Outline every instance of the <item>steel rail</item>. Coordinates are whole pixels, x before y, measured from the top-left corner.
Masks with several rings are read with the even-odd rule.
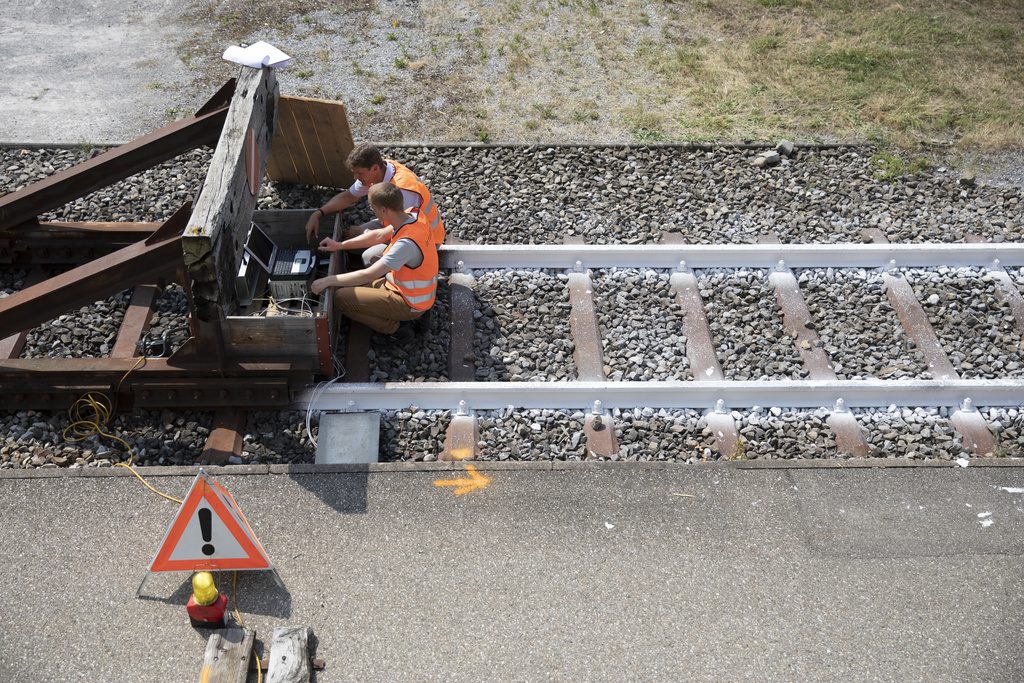
[[[467,269],[511,268],[516,269],[547,268],[572,270],[578,268],[631,268],[674,269],[683,265],[687,268],[774,268],[782,265],[788,268],[814,268],[964,267],[973,266],[993,268],[1024,264],[1024,243],[882,244],[839,243],[835,244],[764,244],[680,245],[674,244],[618,245],[445,245],[438,249],[442,267],[458,270],[460,265]]]
[[[500,409],[510,405],[518,408],[591,409],[596,401],[607,407],[696,408],[748,409],[754,406],[840,410],[852,407],[881,407],[892,405],[911,407],[1017,406],[1024,402],[1024,380],[890,380],[867,379],[812,381],[789,380],[751,381],[544,382],[417,382],[333,384],[323,389],[309,389],[298,396],[299,405],[305,408],[315,395],[313,409],[332,411],[406,408],[410,406],[434,410],[457,410],[462,402],[470,410]]]

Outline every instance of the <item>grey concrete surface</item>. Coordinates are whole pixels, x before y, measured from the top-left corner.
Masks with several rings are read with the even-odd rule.
[[[1024,662],[1021,559],[1024,527],[1024,470],[1018,467],[918,468],[783,468],[595,466],[479,468],[490,480],[486,487],[460,496],[435,482],[460,477],[454,470],[372,466],[370,471],[313,471],[312,466],[261,474],[213,474],[233,495],[290,591],[283,594],[267,572],[239,572],[235,597],[245,626],[256,629],[258,648],[268,647],[276,625],[308,625],[314,632],[317,656],[326,661],[317,681],[570,681],[692,680],[827,681],[1018,681]],[[190,627],[184,607],[190,591],[187,573],[154,573],[140,600],[133,596],[178,507],[121,471],[119,476],[0,478],[0,565],[5,579],[0,602],[0,681],[197,681],[207,635]],[[180,498],[188,491],[192,476],[151,476],[154,487]],[[230,574],[220,574],[217,586],[231,594]]]
[[[0,5],[0,52],[5,76],[0,81],[0,142],[77,144],[131,141],[195,111],[196,99],[187,96],[192,77],[179,56],[177,45],[186,33],[179,21],[182,4],[171,0],[104,0],[96,3],[79,0],[32,0],[24,2],[1,0]]]

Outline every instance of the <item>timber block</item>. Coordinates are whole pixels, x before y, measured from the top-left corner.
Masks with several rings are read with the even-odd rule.
[[[312,669],[309,652],[309,644],[312,634],[312,629],[304,626],[275,627],[270,653],[266,679],[267,683],[309,683]]]
[[[207,642],[200,680],[209,683],[246,683],[255,635],[254,629],[219,629],[213,632]]]

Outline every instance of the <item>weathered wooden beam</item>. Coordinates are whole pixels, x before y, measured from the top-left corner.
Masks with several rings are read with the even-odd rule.
[[[207,642],[200,679],[204,683],[243,683],[247,680],[249,667],[256,631],[247,629],[221,629],[213,632]]]
[[[234,86],[230,81],[210,100],[219,106],[203,107],[205,112],[179,121],[10,194],[0,197],[0,230],[12,229],[27,221],[32,221],[39,215],[96,190],[105,187],[197,147],[216,141],[226,116],[225,96]]]
[[[235,90],[206,179],[183,238],[185,256],[199,320],[209,322],[222,320],[237,308],[234,285],[240,257],[256,203],[258,190],[272,140],[277,114],[278,86],[274,69],[266,67],[259,70],[242,66]]]
[[[66,312],[112,295],[141,282],[150,281],[178,267],[182,261],[180,235],[187,221],[190,207],[186,205],[179,209],[148,241],[140,242],[61,274],[0,300],[0,339],[34,327]]]
[[[309,645],[312,635],[312,629],[306,626],[275,627],[266,678],[267,683],[309,683],[312,670],[309,652]]]

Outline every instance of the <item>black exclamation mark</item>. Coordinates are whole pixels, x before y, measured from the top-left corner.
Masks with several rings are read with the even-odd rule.
[[[212,539],[212,514],[210,508],[201,508],[198,512],[198,516],[201,528],[201,532],[203,539],[206,543],[202,546],[202,552],[208,556],[214,554],[215,550],[214,546],[209,543]]]

